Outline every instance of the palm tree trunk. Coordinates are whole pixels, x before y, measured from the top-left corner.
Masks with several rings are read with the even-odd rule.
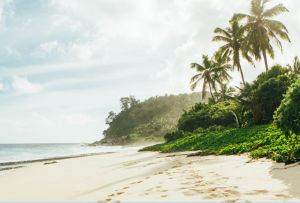
[[[241,74],[243,84],[245,87],[245,82],[243,73],[240,63],[238,63],[240,72]]]
[[[267,61],[266,50],[263,50],[265,51],[261,51],[263,52],[263,56],[265,65],[266,71],[268,71],[268,65]]]
[[[209,84],[210,92],[213,100],[215,103],[214,95],[213,97],[211,86],[209,82]]]

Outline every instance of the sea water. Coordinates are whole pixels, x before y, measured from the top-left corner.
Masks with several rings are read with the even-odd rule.
[[[109,152],[117,152],[138,149],[142,147],[126,147],[126,148],[119,146],[105,146],[89,147],[85,147],[78,143],[71,143],[69,144],[0,144],[0,163],[9,162],[25,161],[57,157],[61,157],[65,156],[96,153]]]

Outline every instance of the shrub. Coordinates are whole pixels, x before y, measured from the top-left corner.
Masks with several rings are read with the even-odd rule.
[[[253,114],[253,120],[254,124],[258,125],[271,123],[273,119],[274,112],[279,106],[283,98],[283,94],[285,94],[288,89],[288,88],[295,80],[287,75],[281,75],[276,78],[272,78],[260,84],[257,89],[256,89],[252,91],[250,108]]]
[[[286,137],[290,137],[292,134],[299,135],[300,135],[300,78],[296,83],[292,84],[284,98],[281,103],[279,107],[275,112],[274,119],[274,125],[279,129],[280,129],[285,133]]]
[[[203,103],[196,103],[195,106],[190,109],[190,111],[185,111],[180,117],[178,121],[178,131],[191,132],[201,127],[201,128],[206,129],[214,125],[227,127],[228,126],[237,123],[234,115],[231,110],[237,110],[241,108],[241,106],[235,102],[227,101],[224,102],[220,102],[214,105],[210,105]]]

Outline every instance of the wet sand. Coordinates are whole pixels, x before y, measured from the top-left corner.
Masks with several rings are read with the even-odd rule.
[[[162,154],[155,152],[144,152],[130,151],[96,156],[91,156],[74,159],[58,160],[55,164],[33,163],[24,168],[14,170],[0,177],[0,201],[13,202],[39,202],[72,202],[95,202],[99,201],[108,202],[181,202],[260,202],[288,202],[300,202],[300,166],[289,167],[282,164],[275,164],[272,160],[262,159],[247,163],[249,159],[246,154],[239,156],[220,156],[186,157],[186,153]]]

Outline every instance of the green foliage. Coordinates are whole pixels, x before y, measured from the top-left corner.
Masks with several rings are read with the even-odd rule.
[[[211,126],[217,125],[222,126],[227,126],[236,123],[236,119],[234,115],[231,111],[232,109],[237,110],[242,107],[237,103],[232,101],[226,101],[224,102],[220,102],[216,104],[212,105],[210,105],[203,103],[196,103],[194,107],[193,107],[188,111],[184,111],[184,114],[181,115],[179,120],[178,121],[178,131],[191,132],[192,132],[200,127],[204,129],[206,129],[210,127]]]
[[[250,121],[248,117],[248,123],[251,121],[255,125],[267,124],[272,122],[273,118],[274,111],[278,108],[283,98],[283,94],[285,94],[291,84],[294,83],[297,77],[295,73],[290,73],[288,69],[283,67],[279,65],[275,65],[269,70],[260,74],[257,78],[252,84],[246,83],[246,85],[241,88],[239,88],[240,94],[236,97],[239,102],[240,103],[250,109],[250,112],[248,112],[248,116],[253,115]]]
[[[253,158],[267,157],[280,162],[292,163],[293,162],[300,161],[300,143],[294,138],[287,140],[282,131],[277,129],[271,125],[263,125],[259,126],[249,127],[246,128],[232,129],[221,131],[205,131],[166,143],[151,146],[141,149],[141,151],[160,151],[164,153],[201,150],[203,155],[213,154],[218,155],[226,154],[227,155],[244,153],[245,152],[251,152],[250,156]]]
[[[280,14],[289,11],[282,5],[284,4],[279,4],[271,8],[266,9],[266,4],[271,0],[252,0],[250,6],[250,14],[244,14],[238,13],[233,16],[232,21],[239,21],[243,19],[247,19],[247,23],[243,26],[246,32],[245,42],[243,45],[243,49],[247,52],[254,56],[256,60],[261,60],[262,56],[263,56],[265,63],[265,67],[268,71],[267,57],[267,53],[273,60],[275,53],[271,44],[272,40],[282,51],[282,45],[278,38],[279,37],[284,40],[290,42],[287,29],[283,23],[271,19]]]
[[[110,126],[103,133],[106,139],[112,140],[116,140],[116,142],[126,143],[126,139],[131,140],[130,142],[152,140],[163,140],[163,136],[169,131],[176,130],[176,125],[180,115],[182,113],[182,109],[188,109],[197,102],[201,100],[201,93],[193,93],[191,94],[169,95],[152,97],[142,102],[137,101],[133,96],[121,98],[121,107],[122,111],[118,114],[111,112],[105,122]],[[138,136],[132,136],[134,135],[140,135]]]
[[[252,91],[250,108],[253,114],[253,118],[254,124],[266,124],[272,122],[273,118],[274,111],[278,108],[283,98],[283,94],[285,94],[288,89],[288,88],[294,81],[294,79],[292,79],[287,75],[281,75],[276,78],[272,78],[260,84],[257,89],[256,89]]]
[[[293,84],[292,84],[284,98],[281,103],[279,107],[275,112],[274,119],[274,125],[278,128],[285,132],[286,137],[290,137],[291,134],[300,135],[300,80],[298,80]]]

